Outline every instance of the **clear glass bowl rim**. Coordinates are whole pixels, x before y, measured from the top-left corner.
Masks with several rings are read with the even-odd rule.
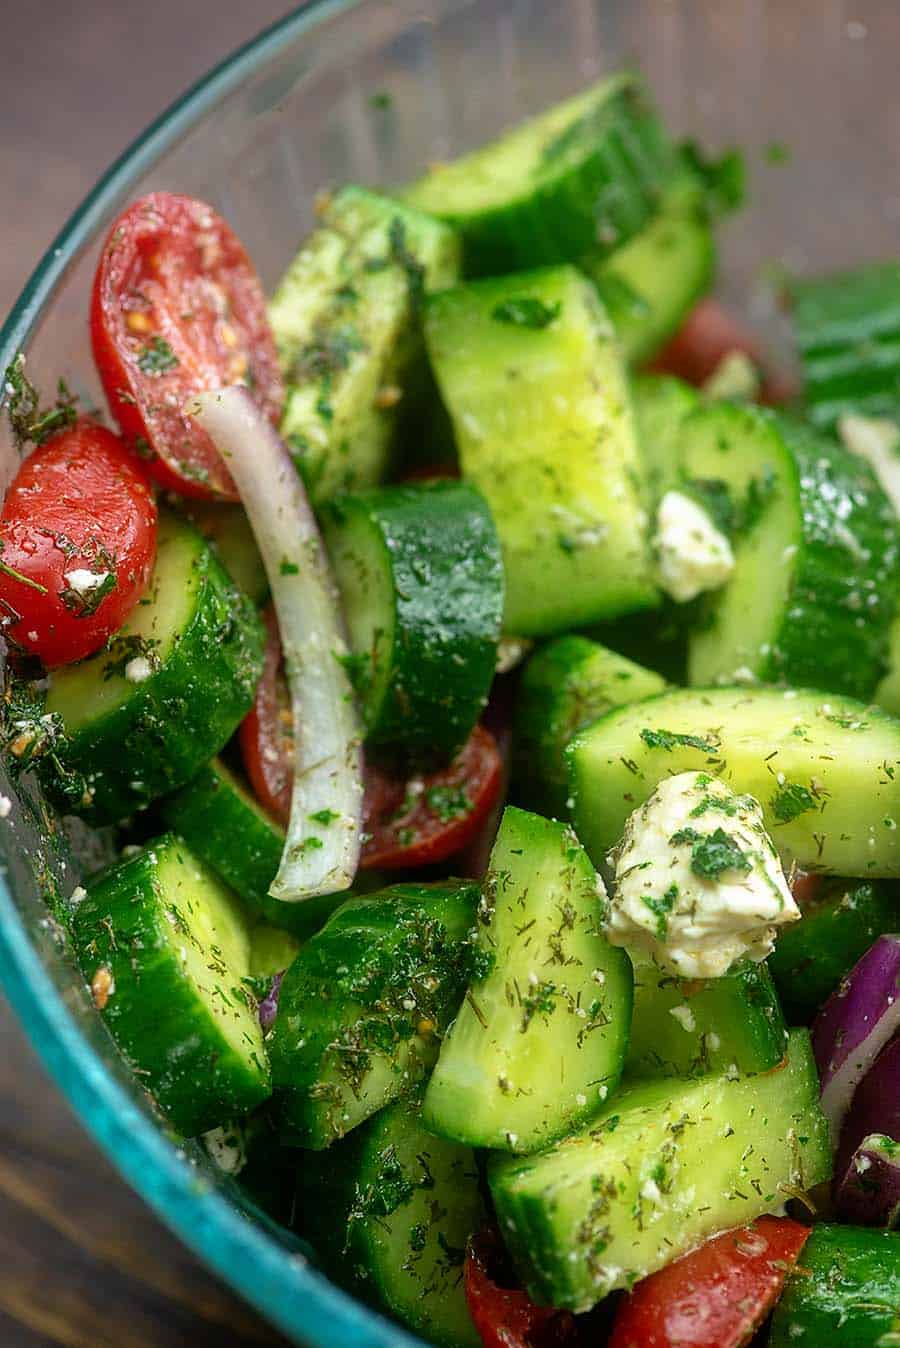
[[[295,1341],[317,1348],[424,1348],[419,1341],[334,1286],[310,1264],[253,1223],[201,1177],[115,1081],[87,1041],[28,936],[4,875],[0,872],[0,983],[43,1063],[79,1118],[127,1182],[186,1244],[238,1292]],[[175,141],[248,76],[313,27],[361,0],[308,0],[301,7],[269,27],[214,67],[145,129],[101,177],[67,221],[34,270],[0,330],[0,371],[5,370],[19,350],[27,350],[29,339],[72,258],[95,234],[111,206]]]

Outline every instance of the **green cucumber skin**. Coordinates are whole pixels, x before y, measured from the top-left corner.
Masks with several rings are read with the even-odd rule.
[[[900,917],[900,897],[890,885],[861,881],[830,881],[821,898],[804,908],[802,920],[781,930],[775,949],[767,961],[786,1012],[792,1023],[808,1023],[855,964],[881,934],[896,930]]]
[[[655,509],[667,491],[680,489],[682,483],[682,457],[683,445],[682,426],[687,416],[702,404],[698,391],[675,376],[643,374],[634,377],[631,382],[631,393],[639,441],[644,460],[647,489]]]
[[[515,709],[513,774],[520,803],[552,817],[563,819],[568,816],[568,775],[564,749],[575,733],[615,706],[626,704],[660,692],[667,686],[663,677],[583,636],[572,634],[551,640],[528,660],[518,685]]]
[[[742,1074],[765,1072],[778,1066],[785,1056],[789,1032],[767,965],[745,962],[720,979],[690,982],[672,977],[648,961],[635,964],[634,1010],[625,1071],[631,1078],[686,1077],[725,1072],[735,1067]],[[673,1009],[691,1012],[687,1023],[671,1013]]]
[[[78,803],[77,812],[93,823],[114,823],[184,784],[224,746],[252,705],[263,664],[265,630],[253,603],[236,589],[212,550],[199,540],[194,566],[200,581],[194,613],[164,664],[146,683],[138,685],[123,704],[68,738],[59,756],[65,773],[86,782],[93,796],[89,805]],[[49,779],[47,786],[59,799],[60,781]],[[103,654],[96,656],[99,679]]]
[[[487,1219],[476,1158],[470,1149],[437,1138],[423,1129],[416,1098],[392,1103],[348,1136],[323,1153],[306,1153],[297,1175],[301,1230],[323,1259],[332,1278],[445,1348],[481,1348],[481,1342],[468,1313],[461,1274],[462,1255],[468,1240]]]
[[[361,696],[369,744],[399,748],[415,755],[448,759],[464,744],[483,709],[493,679],[503,611],[504,582],[500,547],[491,514],[481,494],[467,483],[437,481],[426,484],[380,488],[357,496],[336,498],[326,516],[325,533],[330,552],[335,553],[345,519],[356,513],[368,519],[379,537],[383,557],[393,580],[393,642],[382,658],[386,676],[361,681]],[[369,651],[353,652],[365,658]]]
[[[87,981],[104,965],[113,977],[113,989],[101,1014],[115,1041],[177,1130],[192,1137],[250,1112],[271,1095],[270,1071],[260,1033],[258,1043],[248,1043],[245,1057],[237,1054],[224,1038],[172,956],[166,895],[160,892],[155,857],[171,849],[190,857],[182,842],[170,833],[143,848],[141,852],[104,871],[89,887],[88,894],[71,913],[72,941]],[[227,988],[225,996],[243,1004],[258,1032],[255,1003],[243,983],[243,974],[236,986]]]
[[[884,672],[898,577],[898,536],[894,511],[869,466],[793,417],[770,410],[722,404],[697,411],[683,422],[683,470],[687,478],[712,478],[721,463],[721,479],[734,488],[742,478],[761,480],[769,474],[776,487],[757,520],[735,543],[736,569],[732,581],[707,601],[704,621],[694,629],[689,649],[689,682],[698,685],[732,678],[739,667],[764,682],[780,682],[793,687],[813,687],[866,700]],[[753,629],[752,594],[739,589],[746,565],[767,570],[769,581],[784,598],[764,629]],[[736,645],[730,630],[738,624],[749,624],[747,640]],[[774,519],[778,522],[768,548],[759,548]],[[745,606],[738,614],[735,601]]]
[[[892,714],[900,716],[900,611],[894,619],[890,633],[888,663],[888,670],[875,691],[873,699],[876,704]]]
[[[768,1348],[795,1348],[798,1343],[846,1348],[888,1348],[900,1333],[900,1233],[824,1223],[814,1226],[800,1258],[805,1277],[789,1277],[774,1313]]]
[[[675,167],[672,147],[640,84],[626,77],[583,114],[584,143],[568,155],[554,154],[556,171],[541,179],[540,169],[505,202],[479,210],[441,209],[439,194],[440,169],[406,190],[404,199],[436,215],[461,233],[464,247],[464,273],[470,277],[492,276],[531,267],[570,261],[609,252],[636,234],[658,210],[661,194]],[[480,160],[492,151],[503,154],[503,137],[493,145],[477,151]],[[551,133],[543,150],[549,152],[557,136]]]
[[[835,427],[841,415],[851,413],[897,418],[900,414],[900,265],[878,264],[792,284],[793,322],[804,378],[804,394],[807,412],[813,423],[829,431]]]
[[[735,791],[756,795],[763,807],[766,825],[780,851],[794,858],[803,868],[829,874],[892,878],[900,875],[900,721],[874,707],[812,691],[753,687],[675,690],[608,713],[576,736],[567,750],[576,831],[597,866],[603,864],[608,851],[620,841],[627,816],[645,801],[662,777],[691,770],[723,775]],[[809,794],[803,809],[785,811],[784,788],[801,787]],[[658,732],[675,733],[671,744]]]
[[[612,1290],[628,1287],[720,1230],[742,1224],[778,1206],[795,1187],[805,1190],[830,1177],[831,1153],[827,1122],[821,1111],[817,1076],[807,1031],[792,1031],[786,1065],[779,1072],[735,1079],[710,1076],[691,1082],[647,1081],[623,1087],[589,1128],[530,1158],[492,1157],[488,1175],[500,1228],[525,1287],[535,1302],[581,1312],[589,1309]],[[658,1201],[645,1186],[652,1179],[660,1195]]]
[[[284,1137],[292,1144],[320,1151],[416,1084],[436,1054],[436,1037],[445,1031],[463,996],[472,964],[471,936],[480,892],[468,882],[447,882],[434,885],[397,885],[377,895],[346,901],[303,947],[282,982],[278,1017],[267,1041]]]
[[[573,267],[558,267],[470,283],[428,297],[425,322],[426,342],[438,383],[454,424],[463,475],[483,492],[492,512],[503,551],[505,582],[504,630],[511,636],[548,636],[658,604],[640,487],[641,464],[625,374],[612,327],[592,286]],[[525,303],[538,309],[537,322],[512,320],[505,309]]]
[[[264,605],[270,594],[268,578],[248,519],[242,505],[192,500],[179,502],[179,510],[208,542],[216,553],[235,585],[258,606]]]
[[[491,966],[485,975],[474,980],[444,1043],[425,1096],[422,1120],[436,1133],[470,1145],[524,1153],[537,1150],[593,1118],[619,1083],[626,1052],[632,1007],[632,970],[626,953],[608,943],[601,929],[604,905],[593,866],[569,827],[510,806],[504,811],[484,885],[476,938],[481,952]]]

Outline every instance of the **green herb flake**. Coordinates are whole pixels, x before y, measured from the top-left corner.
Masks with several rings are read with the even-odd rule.
[[[285,557],[281,559],[279,569],[280,574],[284,576],[299,574],[299,566]]]
[[[328,808],[324,808],[308,815],[308,819],[323,826],[328,826],[340,818],[340,814]]]
[[[812,792],[804,784],[793,782],[784,782],[775,793],[770,802],[770,807],[773,814],[780,823],[789,823],[803,813],[816,808],[816,801]]]
[[[667,938],[669,917],[678,898],[679,892],[677,884],[672,883],[662,896],[658,897],[653,895],[645,894],[641,896],[642,903],[656,916],[656,937],[663,943]]]
[[[656,729],[644,728],[640,730],[640,737],[647,747],[653,749],[662,749],[667,752],[671,752],[677,746],[695,748],[711,754],[717,753],[720,747],[718,739],[712,735],[705,737],[668,731],[664,729]]]
[[[444,822],[465,816],[471,808],[472,803],[462,786],[446,785],[437,785],[429,788],[425,793],[425,799],[429,808]]]
[[[100,583],[84,591],[65,585],[59,592],[59,598],[77,620],[92,616],[97,612],[103,600],[117,588],[117,578],[113,570],[105,572]]]
[[[781,141],[770,141],[763,148],[763,156],[766,163],[772,166],[782,166],[791,161],[791,148]]]
[[[180,363],[171,346],[164,338],[157,334],[146,344],[142,348],[137,360],[138,367],[143,373],[153,376],[159,376],[176,368]]]
[[[741,848],[720,826],[710,834],[695,841],[692,848],[691,867],[692,872],[702,878],[719,878],[725,871],[734,870],[747,874],[752,868],[751,859]]]
[[[558,301],[548,305],[538,297],[523,296],[510,297],[499,303],[491,310],[491,317],[496,321],[510,325],[537,330],[544,329],[559,317],[563,305]]]

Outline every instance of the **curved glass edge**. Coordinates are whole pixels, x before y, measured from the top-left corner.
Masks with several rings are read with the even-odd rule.
[[[28,1019],[21,1018],[32,1045],[79,1118],[125,1179],[180,1239],[272,1322],[296,1342],[319,1348],[425,1348],[422,1342],[334,1286],[299,1253],[289,1251],[228,1202],[131,1101],[85,1039],[29,939],[5,879],[0,876],[0,982],[13,1008],[28,1007]],[[36,267],[0,331],[0,372],[22,348],[73,257],[90,240],[113,200],[148,169],[164,151],[247,76],[313,25],[356,4],[359,0],[311,0],[252,39],[208,73],[155,120],[110,167],[70,217]]]

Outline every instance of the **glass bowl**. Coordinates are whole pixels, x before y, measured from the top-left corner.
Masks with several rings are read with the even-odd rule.
[[[648,76],[676,131],[693,134],[714,147],[736,140],[748,150],[752,204],[723,231],[721,289],[777,336],[773,292],[779,266],[798,272],[894,254],[900,196],[891,194],[900,105],[894,66],[900,39],[900,8],[870,0],[853,11],[841,3],[683,0],[317,0],[268,30],[221,65],[155,122],[98,183],[64,228],[28,283],[0,334],[0,371],[23,349],[32,381],[50,390],[62,374],[88,407],[102,404],[87,337],[88,293],[101,239],[112,217],[128,199],[154,188],[181,191],[212,201],[239,232],[270,287],[312,223],[315,192],[332,182],[401,182],[431,161],[455,154],[623,63],[637,64]],[[296,1342],[331,1348],[378,1348],[419,1342],[329,1284],[299,1242],[263,1218],[195,1147],[174,1142],[111,1044],[46,902],[54,885],[69,893],[79,877],[36,791],[25,788],[17,796],[0,770],[0,790],[15,800],[12,812],[0,821],[0,980],[40,1055],[82,1120],[128,1181],[203,1259]],[[0,430],[0,463],[13,463],[5,425]]]

